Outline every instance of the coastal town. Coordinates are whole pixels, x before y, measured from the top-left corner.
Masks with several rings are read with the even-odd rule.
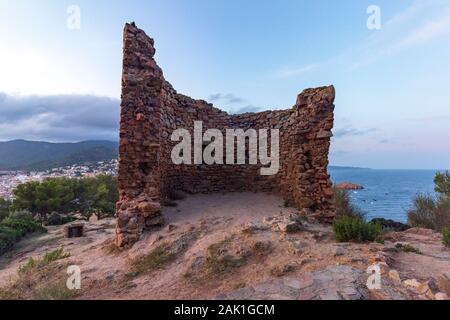
[[[79,165],[74,165],[56,168],[44,171],[0,171],[0,198],[3,198],[7,200],[14,200],[14,194],[13,192],[16,187],[21,184],[33,181],[41,181],[47,178],[53,178],[64,177],[71,178],[92,177],[100,175],[110,175],[117,176],[117,167],[118,163],[116,158],[109,161],[100,161],[95,163],[91,163]]]

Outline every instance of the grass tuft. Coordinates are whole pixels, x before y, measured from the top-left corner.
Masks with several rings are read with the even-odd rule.
[[[211,245],[208,249],[208,255],[206,259],[205,266],[210,274],[217,275],[223,275],[226,273],[243,266],[247,264],[247,256],[245,255],[238,257],[234,257],[226,253],[224,249],[232,240],[228,238],[223,241],[216,244]]]
[[[131,271],[129,274],[130,277],[136,277],[142,274],[152,271],[165,268],[164,267],[168,264],[175,260],[176,255],[170,251],[167,244],[162,244],[154,249],[148,254],[142,257],[135,259],[132,263]]]

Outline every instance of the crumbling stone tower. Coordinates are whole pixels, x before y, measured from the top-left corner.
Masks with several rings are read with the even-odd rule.
[[[307,215],[314,216],[324,221],[331,221],[335,215],[332,200],[332,185],[327,171],[331,132],[333,127],[335,90],[333,86],[306,90],[298,96],[295,106],[288,110],[230,115],[201,100],[195,100],[177,93],[164,78],[162,71],[154,59],[155,52],[154,41],[132,23],[125,25],[119,158],[119,184],[120,200],[117,204],[116,246],[127,247],[138,241],[143,231],[163,223],[161,215],[161,202],[174,190],[181,190],[190,193],[256,191],[276,193]],[[276,176],[260,176],[258,165],[174,165],[171,160],[171,151],[175,144],[170,139],[172,132],[179,128],[193,130],[194,121],[203,121],[203,130],[218,129],[223,132],[228,128],[253,129],[267,128],[280,130],[280,170]]]

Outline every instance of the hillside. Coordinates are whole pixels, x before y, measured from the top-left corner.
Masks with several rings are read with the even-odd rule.
[[[55,143],[19,140],[0,142],[0,170],[44,170],[62,166],[109,160],[117,157],[118,143],[110,141],[86,141],[75,143]]]
[[[9,299],[156,300],[164,299],[275,300],[373,300],[427,300],[445,296],[437,293],[447,291],[450,253],[442,244],[442,236],[429,230],[415,228],[404,232],[389,232],[383,236],[384,243],[337,243],[330,225],[324,225],[313,220],[299,217],[296,209],[285,207],[281,198],[260,193],[235,193],[191,196],[177,202],[178,206],[162,208],[167,222],[166,226],[145,234],[131,249],[119,251],[112,244],[115,232],[114,218],[85,223],[85,237],[65,239],[63,227],[48,227],[48,233],[34,236],[21,241],[9,255],[0,256],[0,298]],[[27,265],[30,257],[37,259],[62,247],[68,254],[40,269],[32,269],[25,278],[18,273],[19,268]],[[82,269],[81,291],[68,291],[65,287],[67,276],[67,266],[78,265]],[[381,273],[381,290],[369,290],[367,268],[377,262]],[[398,244],[417,248],[416,252],[398,249]]]

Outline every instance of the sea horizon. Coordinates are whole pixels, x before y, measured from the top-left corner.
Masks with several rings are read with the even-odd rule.
[[[363,186],[364,190],[349,191],[351,201],[365,213],[367,221],[376,218],[381,218],[390,219],[402,223],[406,223],[408,219],[407,214],[412,207],[414,197],[420,194],[434,195],[434,179],[436,172],[443,170],[425,169],[350,169],[343,170],[330,168],[329,172],[332,178],[334,184],[345,182],[351,182]]]

